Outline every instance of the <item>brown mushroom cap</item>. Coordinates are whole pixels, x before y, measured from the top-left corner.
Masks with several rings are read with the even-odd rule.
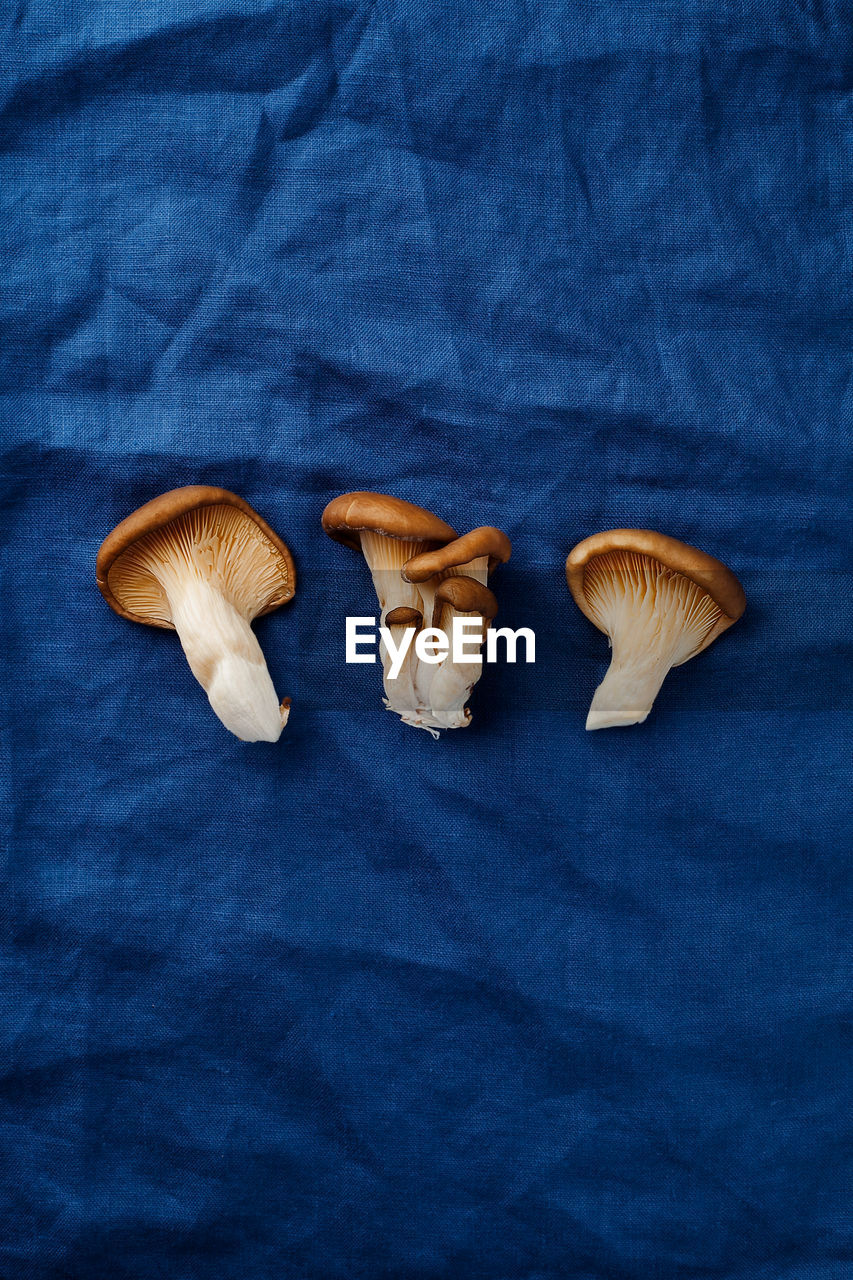
[[[295,590],[295,569],[289,548],[248,503],[237,495],[216,486],[184,486],[165,493],[143,505],[122,521],[104,540],[97,555],[96,580],[101,592],[114,612],[133,621],[166,629],[174,629],[173,624],[160,611],[150,614],[140,611],[139,599],[134,592],[134,608],[130,607],[124,587],[130,558],[135,559],[152,535],[161,535],[172,524],[178,537],[183,522],[194,513],[209,515],[211,534],[249,543],[262,559],[264,572],[254,577],[261,595],[252,602],[251,617],[271,612],[293,597]],[[217,511],[226,513],[227,518],[217,522]],[[219,530],[217,523],[228,526]]]
[[[450,606],[455,612],[463,614],[476,614],[490,622],[498,613],[498,601],[489,588],[468,577],[460,575],[448,578],[442,581],[435,592],[434,602],[433,623],[437,627],[443,606]]]
[[[695,547],[654,531],[634,529],[617,529],[597,533],[577,544],[570,553],[566,562],[567,582],[578,607],[601,630],[600,624],[589,607],[584,588],[585,570],[590,561],[610,553],[631,552],[650,558],[693,582],[710,596],[724,615],[713,629],[704,647],[743,614],[746,604],[745,592],[736,576],[719,560]]]
[[[511,554],[511,542],[503,532],[493,526],[483,526],[475,529],[438,549],[420,554],[407,562],[402,571],[403,578],[412,583],[422,582],[448,569],[467,564],[478,558],[488,556],[488,574],[492,573],[498,564],[507,562]]]
[[[457,538],[455,530],[428,510],[409,502],[386,495],[365,491],[357,491],[336,497],[326,507],[322,516],[322,527],[331,538],[358,551],[361,547],[360,533],[370,531],[395,539],[439,545]]]
[[[400,606],[390,611],[385,618],[385,625],[389,627],[394,626],[414,627],[420,628],[423,621],[423,617],[420,611],[406,606]]]

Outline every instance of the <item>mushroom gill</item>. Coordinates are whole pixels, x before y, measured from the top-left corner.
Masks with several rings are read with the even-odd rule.
[[[221,594],[244,616],[253,617],[274,607],[273,600],[283,603],[290,595],[289,580],[278,550],[238,508],[221,505],[193,509],[137,540],[113,564],[109,572],[109,586],[128,611],[152,622],[159,617],[166,626],[174,625],[170,600],[187,579],[195,578],[216,585]]]
[[[160,496],[128,516],[104,541],[98,555],[97,583],[112,609],[131,620],[177,631],[191,670],[206,691],[213,710],[228,729],[243,741],[277,741],[289,715],[289,700],[278,700],[262,652],[250,624],[257,615],[274,610],[293,596],[294,570],[289,550],[247,503],[228,491],[192,485]]]
[[[610,668],[592,700],[586,727],[592,729],[640,723],[646,719],[668,671],[698,653],[724,613],[708,593],[682,574],[645,555],[632,551],[615,551],[591,560],[585,569],[584,586],[590,616],[610,638],[612,653]]]
[[[566,560],[567,583],[578,607],[611,640],[612,658],[608,672],[593,697],[586,728],[591,729],[644,722],[668,671],[696,656],[742,615],[746,604],[743,588],[734,574],[718,559],[695,547],[658,532],[641,529],[613,529],[594,534],[575,545]]]

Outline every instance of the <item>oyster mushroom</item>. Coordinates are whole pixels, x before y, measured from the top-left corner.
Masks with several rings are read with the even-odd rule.
[[[294,597],[295,571],[289,548],[243,499],[225,490],[207,486],[190,486],[163,493],[131,514],[110,533],[99,548],[96,567],[97,584],[112,610],[128,619],[159,628],[176,630],[193,674],[206,691],[213,710],[228,730],[244,741],[277,741],[289,715],[289,698],[281,702],[275,692],[263,654],[250,625],[255,616],[271,612]]]
[[[430,512],[414,504],[386,495],[362,490],[338,496],[326,506],[322,518],[323,528],[330,537],[362,553],[370,569],[381,610],[380,625],[387,626],[400,610],[411,610],[423,615],[422,598],[418,588],[402,579],[401,570],[407,561],[456,538],[455,530]],[[409,656],[399,677],[391,677],[391,658],[384,644],[382,648],[385,705],[406,723],[428,729],[429,709],[420,702],[414,688],[413,657]]]
[[[733,573],[714,557],[677,540],[652,531],[623,529],[598,533],[576,545],[566,560],[568,586],[578,607],[611,640],[612,658],[607,674],[595,692],[585,727],[589,730],[644,722],[668,671],[696,656],[742,615],[746,604],[743,588]]]
[[[497,566],[509,560],[511,553],[511,542],[503,532],[493,526],[483,526],[475,529],[440,548],[425,552],[411,559],[404,565],[402,573],[405,580],[414,583],[422,583],[439,575],[443,576],[455,572],[471,578],[485,585],[488,578]]]
[[[511,542],[503,532],[491,525],[477,528],[447,544],[414,557],[403,566],[402,575],[406,581],[417,584],[423,601],[424,615],[429,618],[434,612],[435,593],[441,581],[453,575],[463,575],[485,586],[489,577],[498,565],[510,560]],[[419,663],[416,674],[416,687],[423,702],[429,701],[436,668]]]
[[[441,582],[435,592],[433,626],[446,632],[453,645],[455,620],[464,618],[472,620],[475,625],[465,629],[464,646],[467,651],[481,647],[491,621],[497,615],[498,605],[495,596],[485,585],[465,576],[452,576]],[[482,673],[482,660],[479,656],[461,661],[454,661],[454,646],[437,668],[430,687],[430,706],[435,724],[442,728],[468,727],[472,714],[466,704],[474,685]]]
[[[392,628],[400,627],[405,628],[413,627],[417,631],[422,627],[423,617],[420,611],[412,608],[398,607],[386,615],[385,623],[387,627]]]

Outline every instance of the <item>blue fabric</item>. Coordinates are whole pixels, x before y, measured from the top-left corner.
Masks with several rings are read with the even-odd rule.
[[[851,1276],[850,775],[843,745],[851,721],[849,509],[853,247],[850,127],[853,39],[848,5],[787,0],[708,5],[697,0],[153,0],[6,5],[0,129],[3,494],[3,924],[0,1276],[8,1280],[833,1280]],[[292,718],[278,746],[239,744],[216,721],[171,635],[117,619],[94,588],[94,555],[103,536],[137,505],[172,486],[217,483],[242,493],[293,547],[300,577],[295,603],[256,626],[279,693],[293,695]],[[352,487],[384,490],[426,505],[461,529],[496,522],[513,537],[514,561],[494,578],[504,624],[536,629],[537,664],[489,668],[473,696],[474,725],[435,742],[382,711],[378,668],[344,665],[344,617],[374,608],[365,565],[319,531],[325,501]],[[747,616],[705,654],[670,676],[644,727],[585,734],[585,709],[607,663],[606,643],[570,602],[562,566],[574,541],[617,524],[657,528],[720,555],[746,584]]]

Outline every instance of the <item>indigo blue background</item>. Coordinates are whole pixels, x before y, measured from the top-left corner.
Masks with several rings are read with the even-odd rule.
[[[0,129],[3,494],[3,923],[0,1277],[5,1280],[836,1280],[852,1275],[849,773],[841,743],[851,715],[847,479],[853,355],[852,25],[845,4],[679,0],[376,0],[376,4],[245,0],[37,0],[4,6]],[[94,589],[94,555],[103,536],[137,505],[167,488],[201,481],[243,493],[292,545],[301,575],[295,603],[257,626],[279,692],[293,695],[292,720],[278,746],[243,746],[218,725],[172,637],[118,620]],[[513,537],[514,561],[494,579],[505,623],[536,628],[538,664],[488,670],[474,697],[474,726],[435,742],[382,712],[377,668],[343,666],[343,617],[374,607],[365,565],[319,532],[319,513],[331,495],[363,486],[422,502],[462,529],[494,521]],[[597,529],[636,523],[699,543],[735,568],[750,598],[746,618],[703,656],[671,676],[646,726],[585,735],[585,708],[606,664],[606,643],[570,603],[562,572],[568,548]]]

